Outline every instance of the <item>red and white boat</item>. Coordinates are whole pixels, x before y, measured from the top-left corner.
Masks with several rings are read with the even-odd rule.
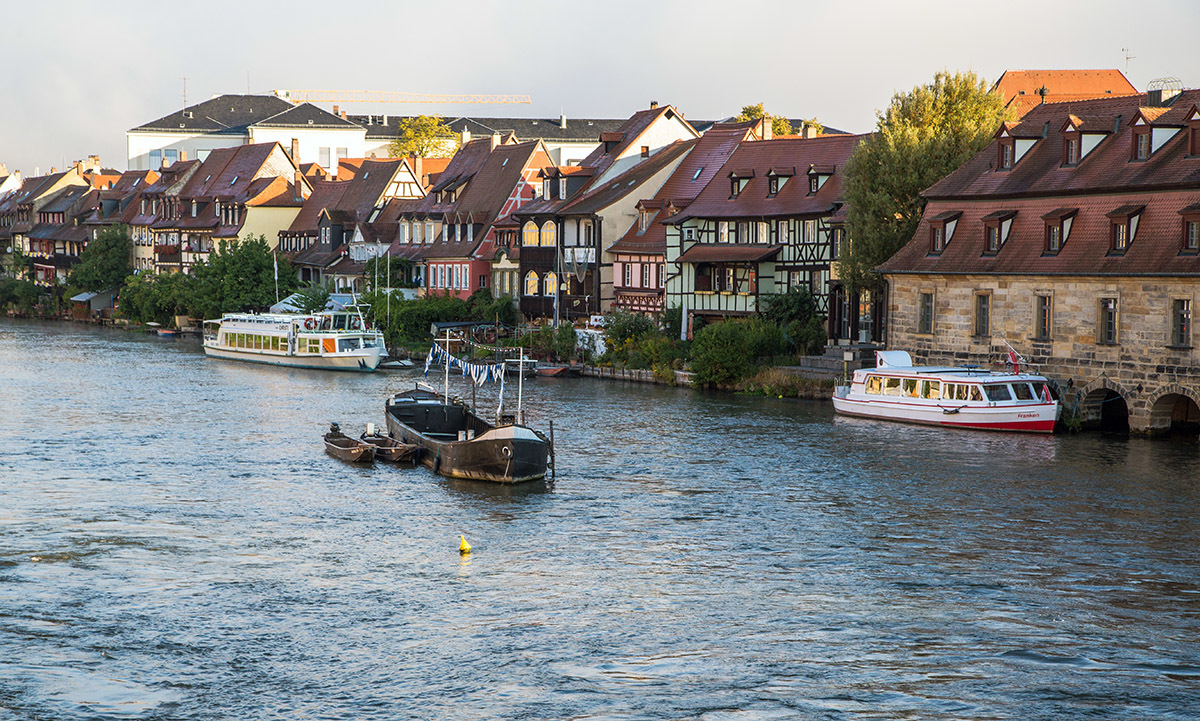
[[[856,370],[849,386],[838,386],[832,398],[836,412],[847,415],[942,426],[989,430],[1052,433],[1059,413],[1059,401],[1052,396],[1047,379],[1040,375],[1021,373],[1014,359],[1012,372],[994,372],[971,367],[943,367],[913,366],[911,356],[905,351],[876,351],[877,368]]]

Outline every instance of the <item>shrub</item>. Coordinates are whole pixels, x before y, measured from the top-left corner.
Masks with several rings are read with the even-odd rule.
[[[707,325],[697,333],[692,348],[692,368],[695,373],[695,382],[704,385],[729,386],[735,385],[751,373],[758,362],[782,352],[786,343],[778,326],[772,321],[759,318],[746,321],[728,321]]]

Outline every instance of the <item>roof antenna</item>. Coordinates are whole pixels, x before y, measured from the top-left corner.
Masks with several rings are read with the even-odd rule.
[[[1132,59],[1136,59],[1136,56],[1129,55],[1129,48],[1121,48],[1121,50],[1124,54],[1125,60],[1125,72],[1128,76],[1129,68],[1129,61]]]
[[[188,78],[185,76],[183,79],[183,95],[182,93],[183,101],[183,106],[186,110],[187,104],[187,82]]]

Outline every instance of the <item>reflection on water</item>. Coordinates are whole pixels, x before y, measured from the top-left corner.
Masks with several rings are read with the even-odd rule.
[[[1200,687],[1200,603],[1197,444],[1085,436],[1051,437],[951,432],[833,416],[827,404],[697,393],[581,379],[540,379],[526,386],[534,426],[556,421],[558,480],[514,488],[442,479],[421,468],[347,466],[325,455],[319,437],[332,419],[355,433],[368,421],[381,424],[384,397],[411,384],[412,376],[331,374],[206,360],[195,342],[68,325],[0,321],[0,650],[0,707],[17,718],[346,719],[445,718],[1192,718]],[[458,536],[465,533],[475,551],[460,557]]]

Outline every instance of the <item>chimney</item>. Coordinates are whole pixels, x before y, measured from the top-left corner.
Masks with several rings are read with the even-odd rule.
[[[425,184],[423,173],[423,158],[415,154],[414,152],[410,152],[409,157],[409,163],[416,179],[423,187]]]
[[[298,138],[292,138],[290,146],[290,159],[297,168],[300,166],[299,149],[299,143]]]
[[[649,107],[653,110],[658,108],[659,104],[657,100],[652,100]]]
[[[1164,88],[1148,90],[1147,95],[1147,104],[1151,107],[1169,107],[1180,93],[1179,88],[1164,87]]]
[[[385,113],[382,117],[382,124],[387,127],[389,117]]]
[[[332,112],[335,116],[339,116],[339,106],[335,104],[332,108]]]
[[[560,115],[559,125],[561,129],[567,129],[567,119],[564,113]]]
[[[773,139],[773,129],[771,121],[769,117],[764,115],[760,120],[760,135],[763,140],[769,140]]]
[[[303,182],[302,173],[297,169],[294,174],[294,189],[293,196],[295,202],[301,202],[304,200],[303,195]]]
[[[464,145],[471,141],[472,136],[469,130],[465,126],[461,133],[461,145]]]
[[[340,117],[343,121],[347,119],[347,115],[346,111],[342,110],[340,114]]]
[[[501,144],[501,137],[498,132],[494,132],[491,136],[490,140],[491,142],[491,149],[494,150]]]
[[[186,161],[187,159],[187,151],[185,150],[180,150],[179,155],[179,160],[182,161]]]
[[[806,139],[810,139],[815,138],[818,134],[816,126],[808,123],[805,123],[802,130],[802,137]]]

